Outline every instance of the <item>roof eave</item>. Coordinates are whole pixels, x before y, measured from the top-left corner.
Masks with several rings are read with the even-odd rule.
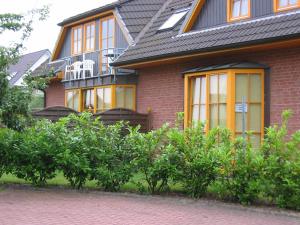
[[[201,54],[201,53],[205,54],[206,53],[213,53],[218,51],[227,50],[232,50],[244,47],[250,47],[253,45],[267,44],[273,42],[282,41],[286,41],[291,40],[295,38],[299,38],[300,34],[295,34],[291,35],[278,37],[274,37],[266,39],[263,39],[245,42],[236,44],[236,43],[220,46],[206,48],[202,49],[185,51],[166,54],[157,56],[153,56],[142,58],[135,59],[131,60],[123,61],[118,62],[118,61],[111,63],[112,66],[117,67],[125,67],[134,64],[140,64],[145,63],[146,65],[148,61],[160,60],[173,57],[182,57],[192,55],[197,53]]]
[[[102,13],[106,11],[115,9],[119,4],[119,1],[116,1],[116,2],[109,4],[106,5],[95,9],[90,10],[85,12],[71,17],[66,19],[56,25],[60,26],[64,26],[77,21],[85,18],[88,17],[92,16],[96,14]]]

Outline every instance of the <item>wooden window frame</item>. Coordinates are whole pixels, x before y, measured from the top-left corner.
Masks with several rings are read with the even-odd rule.
[[[99,109],[98,106],[98,101],[97,90],[100,89],[110,88],[111,90],[111,94],[110,109],[114,108],[112,107],[113,105],[113,89],[112,85],[106,85],[108,86],[104,86],[96,87],[95,90],[95,102],[96,106],[95,108],[95,112],[96,114],[98,110],[99,111],[104,112],[105,110],[105,108]],[[105,92],[103,92],[104,95],[103,96],[105,99]]]
[[[116,108],[117,99],[116,96],[116,90],[118,87],[125,88],[125,89],[128,88],[132,88],[133,90],[133,108],[132,110],[136,111],[136,85],[115,85],[115,91],[114,89],[115,94],[115,98],[114,98],[115,100],[114,104]],[[124,102],[126,106],[126,97],[124,94],[124,99],[125,97]]]
[[[94,106],[93,113],[96,114],[98,110],[97,104],[98,106],[97,97],[97,89],[104,88],[111,88],[111,109],[117,108],[116,107],[116,88],[118,87],[133,88],[133,98],[134,106],[133,111],[136,111],[136,85],[134,84],[122,84],[118,85],[112,84],[114,85],[97,86],[90,88],[70,89],[66,90],[65,93],[65,106],[68,107],[67,102],[67,93],[73,91],[71,92],[78,91],[79,93],[79,101],[78,112],[83,112],[84,110],[84,106],[83,91],[88,90],[94,90]]]
[[[298,3],[296,5],[292,5],[285,7],[280,8],[279,5],[279,0],[273,0],[274,10],[274,12],[280,12],[288,10],[297,9],[295,8],[300,8],[300,1],[298,0]]]
[[[82,111],[96,112],[95,111],[96,106],[95,103],[95,97],[96,97],[95,93],[95,89],[94,87],[92,88],[82,88],[81,90],[81,94],[82,98],[81,99],[81,103],[80,101]],[[94,108],[91,110],[85,109],[84,100],[85,102],[84,93],[86,91],[93,91],[94,100],[93,105],[94,103]]]
[[[78,103],[78,109],[76,109],[78,110],[74,109],[74,95],[73,93],[72,99],[72,107],[73,105],[72,109],[77,111],[80,112],[81,110],[81,90],[79,89],[67,89],[69,90],[65,90],[65,107],[68,107],[68,93],[70,92],[74,93],[77,92],[78,92],[79,96]]]
[[[84,36],[83,41],[84,43],[83,42],[84,46],[84,52],[86,53],[95,51],[96,47],[96,22],[94,21],[87,23],[84,24]],[[86,30],[87,32],[87,26],[91,26],[92,24],[94,27],[94,31],[93,35],[94,39],[94,48],[87,48],[86,44],[87,40],[87,35]],[[91,40],[92,35],[90,38]]]
[[[227,0],[227,22],[232,22],[241,20],[250,18],[251,16],[251,0],[248,0],[248,14],[246,16],[232,17],[233,5],[233,1],[235,0]]]
[[[265,74],[264,69],[229,69],[227,70],[221,70],[209,71],[197,73],[193,73],[185,75],[184,82],[184,127],[186,128],[192,125],[192,110],[191,106],[193,96],[192,93],[192,80],[196,77],[202,76],[206,76],[207,81],[206,88],[206,122],[205,131],[208,132],[210,125],[210,116],[209,111],[210,97],[209,76],[217,74],[227,74],[227,102],[226,100],[227,107],[226,112],[227,116],[226,127],[232,131],[234,136],[236,132],[235,121],[235,106],[236,102],[235,91],[236,74],[257,74],[261,75],[262,79],[262,97],[261,104],[262,108],[261,115],[261,138],[263,138],[264,132],[264,124],[265,104],[264,97],[265,93],[264,84]]]
[[[102,51],[104,50],[102,44],[102,38],[103,40],[102,32],[103,26],[102,28],[102,23],[103,21],[107,21],[111,19],[113,19],[114,24],[113,35],[113,48],[115,48],[115,43],[116,27],[116,20],[114,16],[115,15],[109,15],[111,16],[107,16],[100,19],[99,30],[99,48],[100,52],[99,61],[99,68],[102,72],[102,66],[103,62],[102,57]],[[107,47],[108,45],[108,39],[110,39],[106,37],[107,41]],[[108,69],[109,67],[107,64],[106,68]]]
[[[84,43],[83,36],[84,30],[82,25],[77,25],[79,26],[72,27],[71,38],[71,52],[72,56],[79,55],[83,53],[83,41]],[[74,31],[80,28],[81,30],[81,49],[80,53],[78,50],[75,54],[74,49]]]

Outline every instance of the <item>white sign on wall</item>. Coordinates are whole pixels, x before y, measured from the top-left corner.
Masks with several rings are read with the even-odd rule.
[[[245,104],[241,103],[236,103],[235,106],[235,112],[239,113],[243,113],[243,112],[247,113],[248,111],[248,105],[244,103]]]

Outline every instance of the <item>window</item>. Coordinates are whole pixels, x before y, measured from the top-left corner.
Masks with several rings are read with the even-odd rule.
[[[120,87],[116,87],[116,107],[119,108],[124,108],[134,110],[135,106],[134,105],[135,99],[134,94],[135,92],[134,87],[130,87],[122,86]]]
[[[135,85],[111,85],[109,86],[96,87],[89,89],[78,89],[70,90],[66,91],[65,98],[65,103],[66,107],[68,107],[80,112],[84,111],[88,111],[94,113],[103,112],[113,108],[124,108],[128,109],[135,110],[136,106],[136,98],[135,100],[136,93],[136,89]]]
[[[287,10],[300,7],[300,0],[274,0],[274,10],[275,12],[280,11]]]
[[[252,0],[227,0],[228,2],[228,21],[232,21],[242,19],[249,18],[250,16],[250,1]]]
[[[101,51],[100,60],[100,71],[103,73],[101,74],[105,74],[109,73],[109,64],[111,63],[111,59],[114,54],[114,40],[115,26],[114,17],[112,16],[110,17],[104,18],[100,20],[100,28],[101,26],[100,33],[100,47]]]
[[[164,30],[173,28],[176,25],[182,20],[187,13],[188,11],[188,9],[183,9],[185,10],[178,11],[173,14],[173,15],[168,18],[168,20],[157,30]]]
[[[66,98],[65,100],[66,102],[65,106],[70,108],[76,111],[77,111],[81,110],[79,108],[79,95],[80,91],[78,90],[68,90],[70,91],[66,91]]]
[[[97,112],[103,112],[108,110],[111,109],[112,101],[112,88],[110,87],[101,87],[103,88],[99,88],[95,89],[97,90]]]
[[[94,100],[95,99],[94,96],[94,89],[86,89],[88,90],[83,90],[83,109],[84,111],[88,111],[93,112],[95,107]]]
[[[84,48],[86,52],[95,50],[95,22],[90,22],[92,23],[85,24],[84,35]]]
[[[82,52],[82,26],[78,26],[73,28],[72,29],[72,54],[74,55],[81,54]]]
[[[246,131],[251,131],[251,135],[247,137],[253,144],[254,146],[258,146],[263,135],[264,125],[264,70],[246,69],[228,69],[230,70],[215,71],[191,74],[185,76],[185,127],[196,122],[206,122],[206,131],[215,127],[226,127],[232,130],[232,131],[235,136],[239,136],[243,134],[243,126]],[[241,106],[245,106],[245,110],[241,110]]]

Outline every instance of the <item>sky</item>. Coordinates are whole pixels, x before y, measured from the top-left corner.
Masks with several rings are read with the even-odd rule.
[[[25,43],[25,48],[26,48],[23,52],[24,54],[44,49],[48,49],[52,52],[56,42],[60,29],[60,27],[56,24],[67,18],[75,15],[110,3],[117,0],[0,0],[0,14],[7,13],[16,13],[21,14],[25,13],[34,8],[38,8],[44,5],[50,5],[50,14],[47,20],[40,22],[38,21],[34,23],[33,28],[34,29],[31,36]],[[6,32],[0,36],[0,45],[5,46],[9,46],[14,40],[18,40],[18,36],[13,32]]]

